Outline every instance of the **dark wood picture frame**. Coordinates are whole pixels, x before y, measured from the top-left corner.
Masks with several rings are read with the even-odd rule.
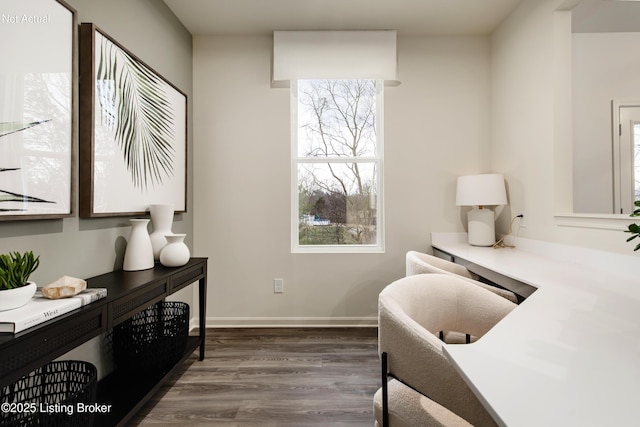
[[[56,219],[74,216],[76,151],[78,135],[78,51],[77,47],[78,33],[77,11],[62,0],[33,0],[28,2],[10,2],[3,4],[0,38],[4,60],[0,64],[0,97],[4,101],[0,105],[0,221]]]
[[[187,194],[187,95],[92,23],[81,23],[80,28],[80,123],[79,200],[81,217],[99,217],[143,215],[151,204],[172,204],[176,213],[186,212]]]

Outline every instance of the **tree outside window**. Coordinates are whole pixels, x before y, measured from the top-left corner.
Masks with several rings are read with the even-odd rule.
[[[292,95],[294,177],[295,181],[293,217],[294,250],[328,251],[382,251],[383,245],[381,207],[382,145],[381,129],[382,109],[382,83],[374,80],[300,80],[293,84]]]

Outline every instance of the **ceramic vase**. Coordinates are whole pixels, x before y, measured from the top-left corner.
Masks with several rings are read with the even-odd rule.
[[[147,228],[150,219],[130,219],[132,228],[126,248],[124,257],[123,270],[130,271],[146,270],[154,267],[154,263],[153,250],[150,237]]]
[[[27,285],[17,288],[2,290],[0,290],[0,311],[5,311],[21,307],[28,303],[35,294],[37,287],[34,282],[27,282]]]
[[[170,204],[154,204],[149,206],[150,215],[151,215],[152,230],[153,230],[150,236],[153,249],[154,260],[158,261],[159,259],[160,251],[167,245],[167,240],[165,236],[173,234],[171,230],[174,216],[174,207]]]
[[[190,252],[184,241],[186,234],[174,234],[172,235],[165,235],[168,243],[160,252],[160,262],[163,266],[170,267],[176,267],[185,265],[190,260]]]

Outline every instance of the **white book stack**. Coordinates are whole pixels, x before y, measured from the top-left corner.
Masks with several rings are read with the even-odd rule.
[[[107,288],[88,288],[72,297],[56,299],[50,299],[43,297],[39,289],[32,299],[24,306],[15,309],[0,312],[0,333],[10,333],[14,334],[86,305],[98,300],[107,296]]]

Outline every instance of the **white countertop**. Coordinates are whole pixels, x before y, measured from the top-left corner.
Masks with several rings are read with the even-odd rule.
[[[447,253],[536,287],[535,292],[477,342],[467,345],[445,345],[445,352],[500,425],[517,427],[526,426],[640,426],[640,414],[636,405],[640,405],[640,271],[640,258],[588,250],[581,248],[520,239],[515,249],[498,249],[469,246],[466,242],[466,235],[458,233],[432,233],[432,245]]]

